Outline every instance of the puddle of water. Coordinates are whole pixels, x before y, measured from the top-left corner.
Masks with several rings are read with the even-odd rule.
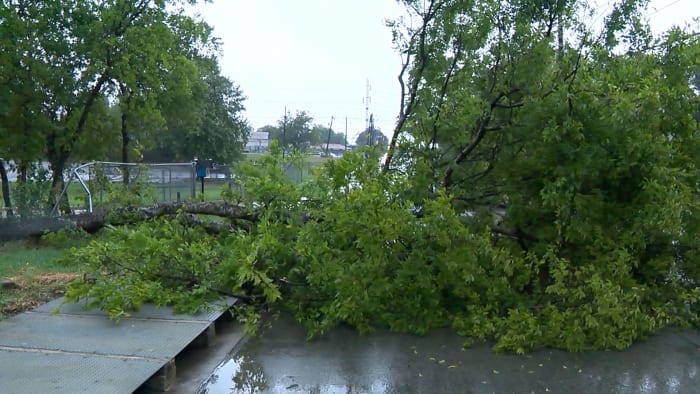
[[[349,328],[342,327],[312,341],[306,341],[304,329],[287,316],[283,316],[259,336],[251,339],[217,368],[199,390],[198,394],[239,393],[509,393],[638,393],[645,394],[666,393],[671,394],[700,393],[700,385],[697,380],[700,367],[700,332],[696,330],[677,332],[667,331],[623,352],[603,351],[583,353],[569,353],[553,350],[544,350],[522,356],[498,354],[485,345],[479,345],[467,350],[460,349],[463,339],[448,330],[437,330],[424,338],[381,331],[362,337]]]
[[[203,384],[198,392],[199,394],[210,393],[256,393],[265,392],[269,387],[262,369],[252,358],[244,355],[233,355],[218,366],[212,374]]]

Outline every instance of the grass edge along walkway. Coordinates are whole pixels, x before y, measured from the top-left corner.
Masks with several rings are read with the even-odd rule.
[[[14,241],[0,245],[0,320],[13,315],[32,309],[37,306],[62,296],[68,283],[78,277],[78,267],[59,263],[65,248],[49,245],[41,241]]]

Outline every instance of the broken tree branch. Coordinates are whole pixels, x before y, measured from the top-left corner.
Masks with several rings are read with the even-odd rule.
[[[48,232],[55,232],[63,229],[78,228],[93,234],[108,225],[129,225],[162,217],[179,219],[183,225],[202,227],[207,233],[215,234],[236,229],[250,230],[258,220],[258,214],[250,209],[241,205],[230,204],[222,201],[215,202],[168,202],[146,207],[136,207],[130,206],[99,209],[94,212],[55,218],[44,217],[9,220],[0,224],[0,242],[30,238],[38,238]],[[204,220],[197,215],[209,215],[228,219],[229,223]]]

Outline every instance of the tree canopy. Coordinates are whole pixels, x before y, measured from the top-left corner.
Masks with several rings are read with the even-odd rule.
[[[357,137],[355,143],[356,146],[373,146],[377,145],[387,149],[388,139],[382,132],[379,128],[375,127],[370,127],[361,132]]]
[[[268,125],[261,128],[257,131],[267,132],[270,141],[277,141],[280,146],[305,151],[312,147],[323,147],[327,144],[345,144],[345,137],[344,133],[334,132],[330,125],[326,126],[319,124],[314,124],[314,119],[308,111],[297,111],[294,116],[284,116],[278,120],[276,125]]]
[[[101,1],[43,1],[5,0],[0,3],[0,46],[3,54],[0,60],[0,125],[0,157],[17,162],[20,182],[26,181],[33,163],[43,160],[50,162],[53,187],[46,201],[52,204],[63,183],[63,173],[72,161],[116,159],[123,161],[139,160],[144,149],[171,151],[171,158],[190,159],[194,153],[229,163],[238,157],[244,145],[248,127],[242,116],[244,97],[239,88],[221,74],[217,59],[219,48],[208,24],[186,15],[182,5],[198,3],[194,0],[142,1],[133,0]]]
[[[96,242],[68,257],[88,262],[93,281],[74,283],[67,298],[87,297],[116,316],[145,301],[174,304],[185,310],[197,310],[205,300],[232,293],[249,302],[245,321],[256,322],[255,307],[267,303],[288,308],[315,335],[344,322],[365,333],[378,326],[421,334],[437,327],[450,326],[470,340],[494,340],[496,350],[523,352],[542,345],[576,351],[606,348],[620,349],[667,326],[700,324],[700,262],[695,238],[700,225],[699,168],[700,130],[694,117],[700,102],[692,81],[700,63],[700,34],[677,28],[655,37],[641,16],[645,1],[622,0],[604,15],[582,0],[544,1],[514,0],[401,0],[411,17],[391,22],[397,48],[403,56],[401,110],[381,166],[377,165],[383,152],[376,147],[324,162],[317,174],[299,186],[286,179],[283,170],[302,161],[301,156],[283,156],[277,144],[259,163],[242,163],[238,174],[244,193],[226,192],[224,206],[243,214],[229,219],[228,228],[211,235],[187,230],[188,216],[152,221],[135,228],[110,230],[108,243]],[[311,118],[302,112],[293,120],[299,123],[297,143],[311,142]],[[602,28],[589,22],[602,17]]]

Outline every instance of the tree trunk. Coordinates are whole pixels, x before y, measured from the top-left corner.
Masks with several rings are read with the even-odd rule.
[[[127,123],[127,116],[126,112],[122,111],[121,120],[121,134],[122,140],[121,155],[121,159],[122,163],[128,163],[128,146],[130,142],[130,138],[128,134]],[[124,185],[128,185],[130,176],[129,175],[129,166],[127,165],[122,166],[123,181]]]
[[[65,181],[63,175],[68,158],[68,154],[61,154],[56,161],[51,161],[52,180],[51,193],[49,200],[49,210],[57,203],[56,199],[60,194],[65,186]],[[66,191],[61,198],[59,204],[59,208],[61,212],[68,214],[70,213],[70,207],[69,203],[68,192]]]
[[[7,210],[6,212],[8,217],[13,215],[9,187],[9,181],[6,170],[4,161],[0,158],[0,180],[2,184],[2,194],[5,206]]]
[[[106,70],[100,77],[97,82],[88,95],[82,108],[76,127],[67,141],[58,146],[56,131],[51,132],[47,137],[47,157],[51,166],[53,176],[52,181],[51,194],[47,200],[51,208],[56,204],[55,200],[61,192],[64,186],[64,181],[63,174],[73,149],[81,137],[90,112],[95,101],[101,93],[102,88],[109,78],[109,74]],[[68,201],[68,193],[65,193],[61,201],[60,207],[63,212],[69,213],[70,209]],[[69,130],[61,130],[65,133]]]
[[[216,234],[237,229],[248,231],[253,227],[258,220],[257,214],[240,205],[233,205],[220,201],[216,202],[190,203],[163,203],[148,207],[118,207],[110,209],[99,209],[94,212],[57,218],[33,218],[0,226],[0,243],[7,241],[40,237],[47,232],[53,232],[68,228],[79,228],[89,233],[94,233],[108,225],[130,225],[160,217],[177,218],[184,226],[197,227],[210,234]],[[217,216],[229,219],[230,223],[208,221],[196,215],[206,215]]]
[[[29,166],[25,160],[21,160],[17,165],[17,171],[18,175],[16,188],[17,187],[18,191],[15,195],[16,199],[15,200],[16,205],[15,210],[20,216],[24,216],[27,212],[26,213],[27,207],[25,201],[26,196],[24,195],[26,190],[24,187],[27,183],[29,175]]]
[[[27,161],[21,160],[17,166],[18,178],[18,180],[17,178],[18,183],[26,183],[28,175],[28,166],[26,162]]]

